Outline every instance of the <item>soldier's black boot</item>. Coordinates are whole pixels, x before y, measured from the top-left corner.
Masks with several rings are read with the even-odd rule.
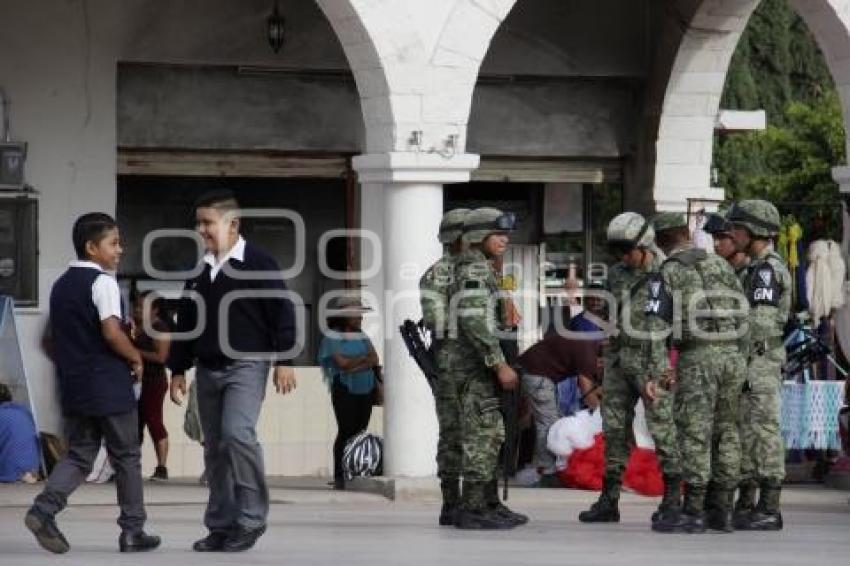
[[[733,527],[737,530],[750,530],[750,525],[751,516],[755,511],[756,499],[758,488],[758,483],[748,480],[739,484],[739,495],[733,511]]]
[[[701,533],[705,531],[704,513],[703,509],[705,494],[705,488],[687,485],[686,484],[684,502],[681,510],[665,513],[658,522],[652,525],[652,530],[662,533]]]
[[[708,529],[729,533],[734,532],[732,507],[733,491],[726,489],[722,489],[718,486],[712,485],[707,493],[706,498],[705,509],[706,525]]]
[[[609,475],[606,475],[602,491],[598,500],[591,505],[590,509],[583,511],[579,514],[579,521],[586,523],[615,522],[619,522],[620,518],[618,506],[620,491],[620,478]]]
[[[783,521],[779,506],[781,490],[781,483],[777,482],[767,482],[761,484],[760,499],[754,512],[750,514],[749,526],[748,530],[771,531],[778,531],[783,529]]]
[[[679,510],[681,506],[681,476],[664,475],[664,484],[665,488],[661,503],[656,511],[652,514],[651,523],[654,524],[661,520],[665,513],[671,513]]]
[[[458,478],[445,478],[441,480],[441,489],[443,502],[439,518],[439,526],[454,526],[460,503],[460,490]]]
[[[487,483],[486,490],[486,496],[488,509],[494,511],[502,517],[518,526],[528,523],[529,518],[526,515],[513,511],[500,500],[498,492],[498,480],[494,479]]]
[[[464,481],[462,490],[461,503],[455,522],[456,528],[467,530],[501,530],[514,528],[516,524],[507,520],[494,511],[488,508],[486,498],[486,482],[470,482]]]

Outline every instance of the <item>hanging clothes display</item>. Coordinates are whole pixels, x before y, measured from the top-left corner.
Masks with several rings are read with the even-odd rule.
[[[838,244],[830,240],[818,240],[811,243],[809,247],[808,258],[810,263],[806,279],[809,308],[814,324],[819,324],[822,317],[830,316],[831,310],[842,307],[844,303],[843,287],[846,269]]]
[[[792,277],[792,305],[799,305],[802,294],[798,282],[797,274],[800,268],[799,242],[801,241],[803,234],[803,229],[793,216],[788,216],[783,220],[783,224],[779,232],[777,239],[776,251],[780,254],[787,264]]]

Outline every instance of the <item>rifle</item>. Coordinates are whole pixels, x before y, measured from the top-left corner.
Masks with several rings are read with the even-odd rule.
[[[503,499],[508,500],[508,480],[516,471],[518,455],[519,433],[519,426],[518,422],[521,393],[521,379],[514,390],[501,390],[501,408],[505,431],[505,439],[502,451]],[[500,343],[507,363],[511,365],[520,377],[522,369],[516,363],[518,356],[518,345],[516,340],[501,339]]]
[[[436,358],[433,340],[429,346],[426,346],[426,331],[423,321],[416,323],[409,319],[405,319],[403,323],[399,328],[400,333],[409,353],[425,376],[432,390],[435,390],[438,376]]]

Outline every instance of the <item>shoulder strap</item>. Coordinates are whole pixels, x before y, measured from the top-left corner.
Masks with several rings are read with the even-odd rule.
[[[675,254],[667,258],[662,265],[672,261],[675,261],[689,267],[693,266],[707,258],[707,253],[705,250],[698,248],[691,248]]]

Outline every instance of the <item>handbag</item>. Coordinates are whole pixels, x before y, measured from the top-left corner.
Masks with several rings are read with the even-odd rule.
[[[375,386],[372,392],[372,406],[383,406],[384,399],[382,369],[382,366],[374,366],[372,369],[375,379]]]

